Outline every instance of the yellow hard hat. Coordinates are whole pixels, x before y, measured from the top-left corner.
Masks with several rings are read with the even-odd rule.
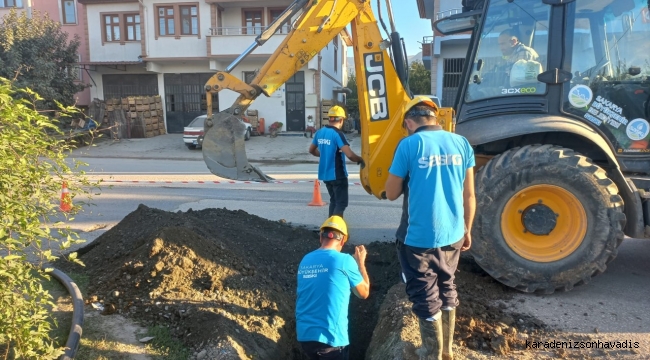
[[[405,114],[415,106],[421,104],[432,108],[435,116],[437,116],[438,112],[438,108],[437,106],[432,99],[427,96],[420,95],[415,97],[410,101],[407,104],[405,108]]]
[[[328,112],[328,117],[346,118],[345,110],[342,107],[338,106],[332,106]]]
[[[337,215],[336,215],[329,217],[320,227],[321,231],[322,231],[327,228],[333,229],[338,231],[342,233],[343,235],[347,237],[348,235],[347,226],[343,218]]]

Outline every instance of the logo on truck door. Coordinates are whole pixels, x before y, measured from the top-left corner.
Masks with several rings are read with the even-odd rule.
[[[383,53],[369,53],[364,56],[365,73],[368,90],[368,104],[371,121],[389,120],[389,114],[386,93],[386,84],[383,60]]]

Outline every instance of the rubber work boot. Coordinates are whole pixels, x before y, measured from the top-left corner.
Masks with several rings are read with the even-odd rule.
[[[455,320],[456,308],[442,308],[442,331],[443,335],[442,358],[444,360],[453,360],[453,339],[455,327]]]
[[[422,341],[422,346],[424,354],[424,359],[429,360],[442,360],[442,355],[443,333],[441,317],[440,312],[432,318],[428,319],[423,319],[418,317],[419,323],[420,333]]]

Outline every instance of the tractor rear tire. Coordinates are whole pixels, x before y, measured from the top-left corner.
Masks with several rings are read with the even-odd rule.
[[[623,201],[614,182],[608,178],[606,172],[586,157],[576,153],[572,150],[553,145],[531,145],[511,149],[495,157],[476,174],[477,213],[472,232],[473,241],[471,251],[477,263],[492,277],[506,285],[524,292],[552,293],[557,290],[570,291],[574,286],[588,283],[592,277],[605,271],[607,263],[617,256],[617,249],[624,237],[625,216],[623,212]]]

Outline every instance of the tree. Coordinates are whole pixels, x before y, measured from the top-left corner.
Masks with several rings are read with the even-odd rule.
[[[431,94],[431,72],[425,68],[423,63],[419,61],[416,61],[410,64],[409,71],[409,88],[414,95],[419,94]]]
[[[35,102],[43,100],[31,90],[17,90],[7,79],[0,78],[0,282],[0,359],[50,359],[62,353],[61,349],[55,348],[48,332],[51,327],[48,313],[52,303],[51,296],[41,285],[41,281],[48,278],[45,263],[57,259],[49,248],[64,249],[78,242],[78,236],[65,225],[65,218],[58,210],[62,181],[67,182],[70,192],[87,196],[98,183],[91,184],[83,174],[78,172],[78,163],[72,168],[67,165],[65,154],[71,149],[68,145],[51,134],[62,134],[55,122],[35,109]],[[70,213],[78,212],[81,203],[77,202]],[[77,253],[72,253],[68,258],[75,261]],[[75,109],[61,109],[64,114]],[[62,221],[52,225],[52,219]]]
[[[349,75],[348,80],[346,87],[351,90],[351,94],[346,97],[346,106],[349,112],[358,113],[359,109],[358,102],[358,93],[357,82],[356,77],[354,73]]]
[[[57,101],[65,106],[74,105],[74,95],[84,89],[86,85],[76,83],[77,74],[78,50],[80,43],[79,37],[75,35],[73,39],[68,42],[68,34],[62,30],[60,24],[50,19],[47,15],[41,16],[37,11],[33,12],[32,18],[28,18],[25,12],[19,14],[14,9],[3,18],[3,22],[0,26],[0,77],[14,79],[13,84],[16,88],[30,88],[44,99],[37,104],[40,109],[55,109]],[[16,96],[25,96],[21,93]]]

